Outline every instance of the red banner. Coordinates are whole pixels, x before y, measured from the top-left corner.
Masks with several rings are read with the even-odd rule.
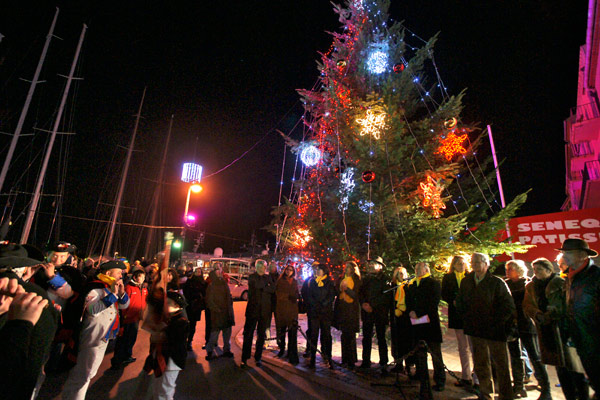
[[[577,238],[585,240],[593,250],[600,250],[600,208],[595,208],[530,216],[511,219],[509,223],[510,231],[513,241],[518,241],[523,244],[536,245],[526,253],[516,253],[514,257],[530,262],[539,257],[544,257],[553,261],[558,253],[556,249],[561,247],[562,242],[568,238]]]

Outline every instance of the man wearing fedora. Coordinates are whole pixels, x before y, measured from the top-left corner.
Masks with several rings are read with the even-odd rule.
[[[600,268],[596,266],[591,258],[598,256],[598,252],[589,248],[588,243],[581,239],[566,239],[559,250],[562,254],[562,258],[568,267],[567,271],[566,290],[567,316],[569,331],[592,387],[597,395],[600,391]]]
[[[370,368],[371,364],[371,355],[373,328],[375,327],[377,337],[381,370],[383,375],[387,374],[386,366],[388,362],[388,350],[385,333],[389,322],[389,318],[392,301],[392,293],[388,284],[383,270],[385,266],[382,257],[377,257],[372,260],[368,260],[368,273],[364,280],[359,292],[359,299],[361,306],[361,317],[363,325],[363,336],[362,343],[363,347],[362,362],[360,368]]]
[[[82,292],[82,296],[85,300],[83,307],[83,319],[80,331],[77,358],[77,363],[70,372],[69,376],[64,386],[63,395],[63,400],[84,400],[91,379],[95,376],[104,356],[109,340],[115,338],[119,330],[119,309],[126,309],[129,305],[129,298],[125,291],[122,279],[122,274],[126,267],[123,261],[107,261],[100,265],[96,280],[90,282]]]

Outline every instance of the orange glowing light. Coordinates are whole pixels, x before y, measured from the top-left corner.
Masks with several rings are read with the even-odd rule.
[[[442,200],[441,195],[442,188],[438,186],[437,182],[430,176],[427,177],[427,182],[421,182],[420,185],[419,194],[422,198],[422,204],[424,208],[429,209],[435,218],[439,218],[441,214],[441,210],[446,208],[446,206]]]
[[[308,229],[299,228],[293,233],[293,237],[294,247],[302,249],[303,248],[305,248],[312,238]]]
[[[441,146],[437,149],[436,154],[441,154],[449,161],[458,154],[466,155],[467,149],[463,145],[463,144],[467,138],[467,135],[457,136],[454,132],[450,132],[445,139],[440,139]]]

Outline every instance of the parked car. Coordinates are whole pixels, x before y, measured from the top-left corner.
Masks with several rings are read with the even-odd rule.
[[[229,280],[228,285],[233,299],[240,299],[244,301],[248,301],[248,277],[235,274],[229,274]]]

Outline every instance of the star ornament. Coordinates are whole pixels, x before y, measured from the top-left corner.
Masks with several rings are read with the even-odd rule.
[[[357,119],[356,122],[362,126],[360,134],[361,136],[370,135],[376,140],[380,139],[381,132],[386,126],[385,122],[386,114],[385,112],[375,113],[371,110],[368,110],[364,118]]]
[[[440,139],[441,146],[437,149],[436,154],[440,154],[444,156],[448,160],[446,161],[451,161],[453,157],[459,154],[465,155],[467,153],[467,149],[463,145],[463,144],[467,138],[466,135],[458,136],[453,132],[450,132],[445,139]]]

